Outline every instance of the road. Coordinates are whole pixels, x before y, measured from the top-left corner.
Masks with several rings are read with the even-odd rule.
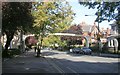
[[[106,57],[102,57],[91,55],[89,55],[75,54],[67,52],[63,52],[55,50],[43,50],[42,52],[44,57],[48,58],[52,58],[52,59],[48,61],[51,61],[52,65],[54,65],[54,66],[59,72],[60,73],[118,73],[118,58]]]
[[[3,74],[6,73],[118,73],[118,58],[107,57],[103,57],[97,56],[93,54],[94,55],[89,55],[75,54],[67,52],[60,51],[54,50],[42,50],[42,57],[38,58],[35,57],[35,53],[34,50],[31,50],[14,58],[6,60],[2,63],[2,70]]]

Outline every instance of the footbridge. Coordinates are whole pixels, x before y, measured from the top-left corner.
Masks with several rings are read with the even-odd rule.
[[[80,35],[78,34],[66,33],[48,33],[48,36],[54,35],[61,36],[75,36],[80,37],[84,37],[84,38],[86,41],[86,45],[85,46],[89,48],[89,40],[87,36]]]

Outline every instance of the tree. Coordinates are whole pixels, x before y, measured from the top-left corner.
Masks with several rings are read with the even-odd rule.
[[[40,38],[40,44],[42,47],[43,38],[47,36],[47,33],[61,32],[66,29],[67,29],[67,28],[71,23],[73,19],[74,14],[71,9],[70,4],[69,6],[68,2],[62,2],[56,1],[58,2],[42,2],[34,3],[33,6],[33,14],[35,19],[34,22],[35,22],[34,27],[33,25],[35,31],[34,31],[36,35],[38,35]],[[40,53],[40,49],[37,54],[38,57]]]
[[[92,1],[84,2],[79,2],[81,6],[82,5],[86,7],[87,5],[89,9],[91,8],[95,9],[93,8],[97,8],[98,10],[95,15],[99,15],[96,20],[97,22],[101,22],[107,19],[108,21],[115,20],[116,20],[116,24],[118,25],[118,33],[120,33],[120,1],[112,2],[106,2],[99,0],[95,1],[97,2],[90,2]],[[120,42],[120,38],[118,38],[118,42]]]
[[[36,41],[35,36],[28,36],[27,38],[26,36],[25,43],[28,48],[32,48],[31,47],[36,45],[37,43],[37,39]]]
[[[63,47],[67,45],[66,40],[61,40],[61,36],[57,36],[53,35],[54,36],[49,36],[44,38],[43,43],[44,46],[51,47],[55,46],[55,44],[58,44],[59,47]]]
[[[31,9],[32,7],[31,2],[3,2],[2,7],[2,33],[6,35],[7,37],[7,41],[5,46],[5,50],[7,53],[8,49],[8,48],[10,44],[11,40],[12,40],[15,33],[20,30],[27,32],[27,31],[31,29],[29,28],[32,28],[33,18],[32,20]]]
[[[119,30],[118,28],[120,34],[120,1],[116,2],[106,2],[99,0],[92,2],[91,1],[85,2],[79,2],[81,6],[82,5],[86,7],[87,5],[89,9],[92,8],[92,9],[96,8],[99,10],[94,14],[98,16],[99,15],[99,17],[97,17],[96,21],[99,22],[101,22],[107,19],[108,21],[115,20],[116,20],[116,22],[118,26]]]

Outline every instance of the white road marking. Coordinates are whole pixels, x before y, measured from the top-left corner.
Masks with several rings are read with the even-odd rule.
[[[57,61],[57,63],[61,64],[62,66],[63,64],[61,62]]]
[[[53,67],[57,69],[60,73],[65,73],[63,70],[54,63],[50,63]]]
[[[69,67],[65,67],[67,68],[73,72],[74,73],[78,73]]]
[[[49,62],[49,60],[47,61],[56,69],[61,73],[65,73],[60,67],[56,65],[53,61]],[[52,56],[46,56],[46,57],[54,59],[54,57]],[[57,62],[61,64],[63,63]]]
[[[65,67],[68,69],[72,72],[74,73],[78,73],[69,67]],[[57,61],[57,63],[64,66],[61,62]]]

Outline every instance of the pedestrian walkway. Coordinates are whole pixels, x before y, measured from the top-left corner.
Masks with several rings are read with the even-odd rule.
[[[39,57],[35,57],[35,53],[34,50],[31,50],[14,58],[4,61],[2,67],[2,73],[56,73],[59,71],[57,70],[53,67],[53,65],[49,64],[52,62],[50,61],[52,58]]]
[[[116,58],[120,58],[120,55],[116,54],[112,54],[102,53],[92,53],[93,56],[105,57]]]

